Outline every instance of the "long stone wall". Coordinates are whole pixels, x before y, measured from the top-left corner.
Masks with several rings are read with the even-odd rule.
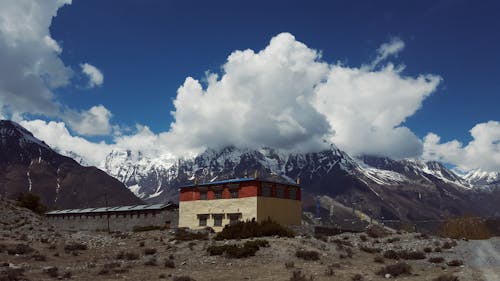
[[[178,224],[178,210],[162,210],[154,212],[130,213],[125,212],[121,213],[114,213],[109,215],[109,227],[111,231],[120,231],[124,232],[131,231],[136,227],[153,226],[176,228]],[[47,216],[45,220],[57,228],[63,230],[107,230],[108,219],[107,214],[81,214],[83,215],[73,214],[67,215]]]

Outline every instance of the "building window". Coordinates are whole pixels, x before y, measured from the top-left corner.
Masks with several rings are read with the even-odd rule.
[[[214,193],[214,199],[222,199],[222,190],[215,190]]]
[[[205,191],[201,192],[200,193],[200,200],[207,200],[207,192]]]
[[[289,198],[295,200],[297,199],[297,189],[295,188],[289,188]]]
[[[232,189],[234,190],[230,190],[230,198],[239,198],[239,190],[237,189]]]
[[[279,198],[284,198],[285,192],[284,193],[285,189],[284,186],[278,185],[280,186],[277,186],[276,192],[276,196]]]
[[[236,224],[239,220],[241,216],[242,215],[238,213],[236,214],[228,214],[229,218],[229,221],[230,225]]]
[[[208,215],[198,215],[199,225],[200,226],[207,226],[207,221]]]
[[[212,214],[214,221],[214,226],[218,227],[222,226],[223,214],[214,214],[213,216]]]
[[[270,184],[263,184],[262,187],[262,196],[267,197],[271,197],[271,195],[272,185]]]

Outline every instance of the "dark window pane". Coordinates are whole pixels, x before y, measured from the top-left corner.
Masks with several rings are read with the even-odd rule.
[[[200,192],[200,200],[207,200],[207,192]]]

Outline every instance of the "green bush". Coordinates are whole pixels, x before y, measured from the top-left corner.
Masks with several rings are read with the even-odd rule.
[[[48,209],[47,207],[40,203],[40,197],[32,193],[20,193],[16,199],[16,202],[18,206],[26,208],[36,213],[41,214],[45,213]]]
[[[183,241],[202,240],[207,240],[208,238],[208,232],[193,232],[183,228],[180,228],[176,230],[175,235],[175,239],[179,241]]]
[[[207,251],[210,255],[221,255],[226,254],[227,257],[232,258],[243,258],[251,256],[254,256],[257,251],[262,247],[269,247],[269,242],[266,240],[254,240],[245,242],[243,245],[230,244],[217,246],[217,245],[208,246]]]
[[[299,250],[297,250],[296,253],[296,257],[306,260],[312,260],[314,261],[319,260],[319,253],[315,251]]]
[[[287,237],[294,237],[293,231],[288,228],[283,226],[278,223],[271,220],[267,220],[260,222],[253,221],[242,221],[235,224],[225,226],[222,231],[215,236],[214,240],[235,239],[242,239],[256,237],[272,236]]]

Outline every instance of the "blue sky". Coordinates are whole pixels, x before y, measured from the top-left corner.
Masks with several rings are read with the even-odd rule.
[[[92,89],[60,89],[61,99],[72,106],[84,108],[100,102],[113,112],[115,122],[127,125],[138,123],[148,125],[156,132],[167,130],[172,120],[170,113],[177,89],[187,76],[202,77],[206,70],[218,71],[231,51],[250,48],[256,50],[263,48],[272,36],[284,31],[292,33],[297,39],[312,48],[322,50],[324,60],[331,62],[342,61],[349,65],[357,66],[375,57],[375,48],[392,37],[397,36],[406,42],[406,47],[397,60],[404,63],[408,74],[431,73],[441,75],[443,80],[437,91],[424,101],[423,107],[405,123],[421,138],[430,131],[439,133],[443,139],[458,139],[467,141],[470,137],[467,131],[477,123],[499,118],[500,86],[498,82],[500,59],[500,21],[496,1],[484,1],[480,7],[475,1],[420,1],[411,3],[398,1],[260,1],[241,3],[230,1],[120,1],[119,5],[112,1],[77,1],[61,9],[51,25],[51,34],[64,48],[62,58],[68,64],[76,65],[84,58],[101,69],[107,79],[103,87]]]
[[[7,62],[0,72],[0,98],[0,116],[16,120],[52,145],[62,150],[73,150],[97,163],[103,156],[92,158],[96,151],[103,155],[113,148],[140,149],[159,147],[173,154],[191,153],[210,146],[233,144],[245,146],[269,145],[290,149],[314,150],[325,137],[352,154],[375,154],[399,158],[409,156],[441,161],[465,169],[500,170],[500,115],[498,110],[500,87],[498,82],[500,59],[500,4],[496,1],[425,1],[144,1],[60,0],[41,2],[26,0],[8,0],[0,10],[0,58]],[[227,117],[231,110],[243,112],[256,107],[266,111],[253,119],[237,116]],[[275,69],[283,58],[289,69]],[[290,70],[298,64],[302,67],[295,72]],[[245,55],[237,50],[254,50]],[[273,125],[253,127],[254,123]],[[265,77],[274,77],[271,84]],[[218,74],[217,79],[206,73]]]

